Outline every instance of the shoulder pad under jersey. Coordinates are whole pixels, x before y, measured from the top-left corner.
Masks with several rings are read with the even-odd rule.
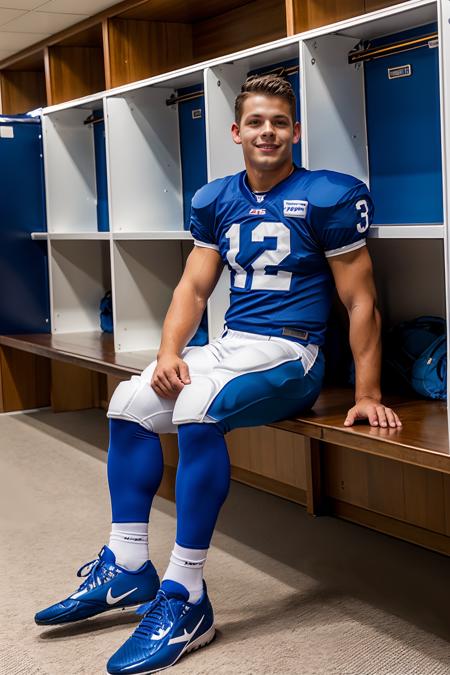
[[[225,177],[216,179],[206,184],[196,191],[192,199],[192,206],[196,209],[204,209],[214,202],[236,175],[231,175]]]
[[[361,181],[353,176],[347,174],[325,170],[320,170],[316,171],[312,171],[310,177],[310,184],[308,192],[308,200],[311,205],[321,208],[328,208],[346,200],[346,196],[358,189],[367,190],[365,184]]]

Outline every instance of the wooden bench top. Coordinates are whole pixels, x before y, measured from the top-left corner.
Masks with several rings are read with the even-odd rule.
[[[114,352],[113,335],[100,332],[88,333],[44,334],[0,335],[0,345],[6,346],[25,351],[38,355],[78,365],[103,373],[124,377],[139,374],[150,362],[156,358],[157,350],[153,350],[134,352]]]
[[[450,474],[450,459],[447,408],[445,402],[419,399],[413,400],[398,396],[386,396],[385,402],[396,410],[403,423],[402,429],[377,428],[371,427],[366,423],[347,428],[343,425],[347,409],[352,406],[353,394],[352,388],[324,388],[312,411],[302,413],[298,418],[279,421],[272,426],[322,441],[444,472]],[[0,345],[71,363],[108,374],[125,377],[140,373],[156,356],[156,350],[118,353],[114,351],[112,335],[97,333],[5,335],[0,336]]]

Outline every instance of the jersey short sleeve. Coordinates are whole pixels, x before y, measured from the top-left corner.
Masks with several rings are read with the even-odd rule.
[[[193,197],[191,205],[190,226],[190,231],[194,239],[194,244],[201,247],[211,248],[215,250],[220,250],[217,242],[214,230],[215,220],[215,210],[216,200],[214,199],[216,190],[212,189],[213,184],[207,184],[198,190]]]
[[[365,245],[370,225],[373,219],[374,207],[370,194],[365,184],[354,179],[354,185],[345,187],[334,204],[315,206],[313,216],[315,228],[320,240],[321,245],[327,258],[337,256],[359,248]]]

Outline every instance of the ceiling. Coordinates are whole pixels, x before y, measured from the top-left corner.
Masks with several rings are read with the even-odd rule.
[[[0,0],[0,60],[36,43],[117,3],[117,0]]]

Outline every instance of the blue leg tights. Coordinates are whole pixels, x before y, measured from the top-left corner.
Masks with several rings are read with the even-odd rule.
[[[129,523],[148,522],[152,502],[161,482],[163,471],[163,458],[159,436],[136,423],[118,419],[110,419],[110,442],[108,452],[108,462],[107,469],[112,511],[112,523]]]
[[[230,461],[223,433],[213,424],[190,423],[179,426],[178,432],[179,450],[179,460],[176,483],[177,529],[176,541],[178,545],[193,549],[208,549],[220,509],[228,493],[230,480]]]

